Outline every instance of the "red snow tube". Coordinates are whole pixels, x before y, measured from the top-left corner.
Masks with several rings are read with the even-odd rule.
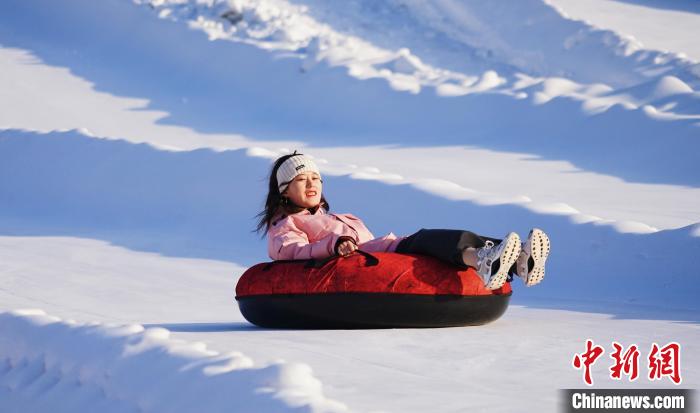
[[[438,327],[480,325],[496,320],[506,311],[511,294],[510,283],[494,291],[486,289],[481,279],[473,269],[463,270],[428,256],[396,253],[366,253],[359,251],[346,257],[332,257],[326,260],[278,261],[258,264],[248,269],[240,278],[236,287],[236,297],[242,314],[251,323],[266,328],[367,328]]]

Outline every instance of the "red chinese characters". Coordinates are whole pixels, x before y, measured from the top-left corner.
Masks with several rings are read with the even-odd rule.
[[[610,377],[615,380],[620,380],[622,373],[629,376],[629,380],[633,381],[638,378],[639,360],[639,352],[636,345],[632,345],[623,353],[623,346],[616,342],[613,342],[613,346],[615,350],[610,357],[614,360],[614,364],[610,369]]]
[[[680,363],[681,344],[672,342],[661,348],[657,343],[652,343],[651,349],[648,355],[648,377],[649,381],[658,380],[667,377],[677,385],[682,382]],[[612,341],[613,352],[609,355],[613,362],[609,369],[611,380],[621,380],[623,375],[627,376],[630,381],[635,381],[639,376],[639,365],[640,351],[637,345],[633,344],[626,348],[620,343]],[[585,352],[574,355],[573,364],[574,369],[584,369],[583,378],[586,385],[593,385],[591,370],[592,366],[605,351],[603,347],[594,344],[593,340],[587,338]]]
[[[584,368],[584,380],[587,385],[592,385],[593,383],[590,370],[595,361],[604,353],[604,349],[600,346],[595,346],[592,340],[588,339],[586,342],[586,350],[584,353],[575,355],[573,361],[573,366],[577,369]]]
[[[675,384],[680,384],[682,380],[680,373],[680,343],[672,342],[661,348],[654,342],[648,357],[649,376],[649,380],[659,380],[666,376],[670,378]]]

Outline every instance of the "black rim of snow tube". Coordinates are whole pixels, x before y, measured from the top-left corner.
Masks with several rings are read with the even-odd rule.
[[[498,319],[507,309],[511,294],[473,296],[451,295],[432,295],[373,293],[322,293],[320,294],[277,294],[236,297],[241,313],[251,323],[264,328],[321,329],[384,328],[422,328],[482,325]]]

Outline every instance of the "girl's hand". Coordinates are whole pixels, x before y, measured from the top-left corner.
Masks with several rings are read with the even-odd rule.
[[[353,241],[348,240],[343,242],[338,246],[338,253],[340,256],[344,256],[348,255],[352,253],[359,248],[358,247]]]

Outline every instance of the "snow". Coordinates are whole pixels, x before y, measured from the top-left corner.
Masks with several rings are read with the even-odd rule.
[[[500,320],[479,328],[307,331],[258,329],[244,321],[233,302],[233,286],[244,268],[218,260],[181,258],[136,251],[97,240],[71,237],[13,237],[0,237],[3,288],[0,292],[0,301],[9,307],[40,307],[57,318],[25,311],[0,315],[0,353],[15,367],[0,369],[0,386],[15,389],[0,400],[20,403],[31,411],[43,411],[53,401],[67,404],[77,399],[82,411],[102,404],[115,411],[127,411],[132,402],[148,411],[183,411],[231,409],[247,411],[245,403],[255,403],[255,411],[291,410],[291,404],[270,406],[276,394],[292,391],[311,400],[302,411],[343,411],[335,405],[341,402],[350,411],[456,411],[468,409],[511,412],[516,404],[503,402],[503,388],[524,412],[539,408],[554,411],[558,402],[556,389],[583,387],[579,373],[569,367],[574,353],[581,352],[587,337],[608,348],[613,339],[647,350],[652,342],[666,343],[673,339],[683,343],[683,385],[693,389],[699,381],[698,361],[700,337],[696,311],[681,311],[640,303],[603,303],[591,300],[530,299],[521,304],[512,305]],[[592,374],[600,388],[635,388],[635,383],[610,381],[604,363],[597,363]],[[108,395],[120,395],[121,404],[105,401],[84,389],[97,387]],[[61,372],[53,393],[37,390]],[[260,387],[272,387],[273,393],[257,394]],[[524,286],[515,286],[522,300]],[[81,379],[82,387],[73,385],[73,378]]]
[[[145,329],[140,325],[117,325],[84,323],[47,316],[42,310],[25,310],[0,314],[0,324],[4,333],[0,349],[4,357],[1,394],[4,408],[10,411],[71,411],[148,412],[229,411],[232,404],[245,411],[277,411],[303,407],[311,411],[346,412],[347,406],[323,396],[321,383],[313,376],[309,367],[303,364],[278,362],[262,367],[254,367],[252,360],[236,352],[224,354],[209,350],[204,343],[172,339],[168,330],[156,327]]]
[[[652,343],[683,343],[683,387],[698,388],[698,270],[700,263],[700,171],[697,165],[700,124],[700,67],[697,62],[698,12],[690,2],[592,0],[596,8],[562,0],[525,0],[515,3],[393,0],[388,2],[293,0],[177,1],[71,0],[51,5],[33,0],[9,0],[0,5],[0,392],[1,411],[214,411],[228,409],[267,411],[555,411],[558,389],[583,385],[570,360],[589,337],[608,347],[613,340],[646,348]],[[334,211],[359,215],[376,234],[409,234],[421,228],[460,228],[498,237],[513,229],[523,235],[533,226],[545,228],[554,242],[546,280],[534,289],[515,284],[513,303],[502,319],[481,328],[356,331],[279,331],[254,328],[241,317],[233,298],[236,279],[249,265],[267,260],[265,242],[252,232],[271,160],[296,148],[315,157],[324,176],[324,189]],[[640,384],[610,381],[603,362],[593,368],[597,387],[634,387]]]
[[[671,2],[660,0],[624,0],[620,1],[596,0],[577,1],[573,0],[547,0],[552,4],[562,13],[571,18],[585,21],[598,27],[613,30],[626,37],[632,38],[642,43],[647,49],[673,52],[687,57],[695,61],[700,61],[700,46],[693,36],[700,22],[700,5],[694,0],[675,0]]]

